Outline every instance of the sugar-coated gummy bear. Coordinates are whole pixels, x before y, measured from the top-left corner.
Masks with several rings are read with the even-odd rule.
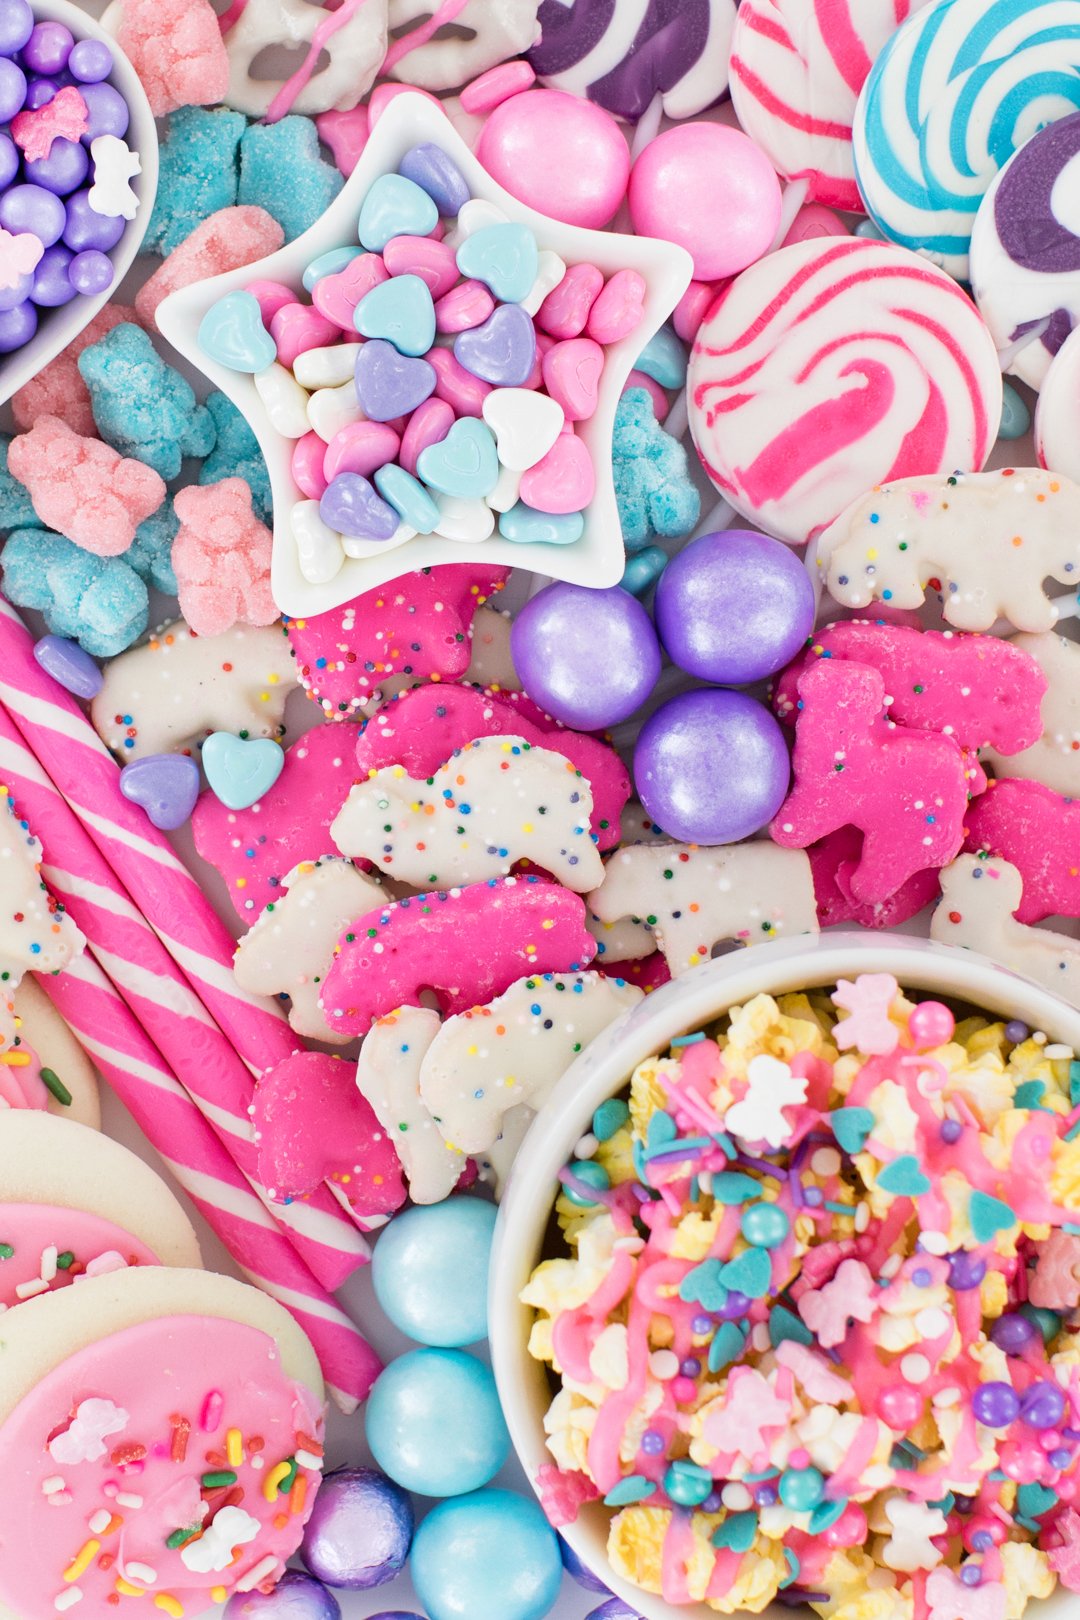
[[[211,0],[121,0],[110,19],[116,38],[137,71],[156,118],[186,106],[211,104],[223,101],[229,82],[229,61]]]
[[[154,210],[143,247],[166,256],[175,250],[199,224],[216,212],[236,204],[239,175],[239,146],[247,123],[241,114],[222,108],[212,110],[190,106],[176,111],[169,119],[167,131],[160,148],[159,182]]]
[[[42,611],[50,632],[73,639],[95,657],[109,658],[125,650],[145,632],[148,620],[148,598],[145,584],[122,557],[94,557],[48,529],[20,529],[9,536],[1,556],[4,594],[17,605]]]
[[[198,403],[189,383],[160,357],[147,334],[139,327],[124,323],[82,353],[77,364],[90,392],[95,421],[102,436],[122,452],[154,468],[165,480],[178,476],[184,456],[206,457],[216,441],[213,417]]]
[[[683,446],[657,423],[650,398],[644,389],[633,388],[623,394],[616,412],[612,451],[614,481],[624,542],[630,550],[640,549],[655,536],[680,537],[690,532],[700,516],[700,496],[689,475],[688,458]]]
[[[182,615],[197,635],[210,636],[223,633],[239,622],[263,626],[274,622],[279,614],[270,591],[271,533],[253,514],[250,490],[241,479],[233,478],[202,488],[192,486],[179,491],[173,502],[181,525],[173,545],[172,560],[178,583],[178,596]]]
[[[138,525],[158,509],[166,495],[165,483],[153,469],[122,455],[98,440],[76,434],[59,418],[43,415],[29,432],[15,437],[8,450],[9,469],[28,488],[40,521],[98,556],[117,556],[129,548]]]
[[[272,511],[272,497],[269,476],[264,457],[253,432],[243,415],[223,393],[215,392],[206,399],[206,407],[214,421],[217,437],[214,449],[204,461],[199,474],[199,484],[208,484],[235,477],[243,478],[251,492],[253,509],[262,522],[270,523]]]
[[[179,520],[175,513],[172,500],[167,498],[158,511],[143,522],[137,530],[134,541],[123,559],[147,584],[164,595],[177,596],[178,586],[171,559],[172,547],[179,528]]]
[[[283,245],[284,234],[278,222],[261,207],[237,207],[221,209],[197,226],[170,255],[136,295],[136,307],[140,319],[149,327],[156,326],[156,308],[169,294],[193,283],[251,263],[275,251]]]
[[[127,305],[109,303],[105,305],[67,347],[12,396],[12,406],[16,426],[22,430],[31,428],[39,416],[50,415],[61,419],[75,432],[94,436],[96,430],[87,387],[78,368],[78,359],[84,349],[95,343],[121,323],[138,322],[140,318],[135,309]]]
[[[8,452],[12,440],[10,435],[0,434],[0,529],[7,531],[41,526],[27,489],[8,469]]]
[[[311,119],[293,115],[272,124],[251,124],[240,141],[239,204],[257,204],[278,220],[288,241],[299,236],[325,211],[345,183],[340,171],[321,157],[317,128]]]

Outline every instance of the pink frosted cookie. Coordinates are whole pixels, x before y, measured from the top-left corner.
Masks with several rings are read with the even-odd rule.
[[[327,613],[310,618],[286,620],[288,633],[296,656],[301,685],[332,721],[351,718],[375,700],[383,678],[398,675],[445,680],[460,679],[469,666],[471,625],[477,608],[504,585],[510,570],[490,565],[450,564],[407,574],[376,588]]]
[[[136,294],[136,306],[140,319],[148,326],[156,327],[156,312],[159,305],[170,294],[196,282],[254,262],[276,251],[284,243],[284,232],[279,223],[262,208],[252,205],[239,205],[219,210],[204,219],[166,259]]]
[[[996,777],[1015,777],[1038,781],[1069,798],[1080,798],[1080,641],[1051,632],[1034,635],[1022,633],[1010,638],[1012,645],[1035,660],[1048,684],[1041,706],[1041,732],[1034,744],[1016,755],[1006,756],[993,750],[987,758]]]
[[[851,874],[859,865],[863,843],[862,834],[851,825],[840,828],[807,848],[819,921],[822,928],[853,922],[861,927],[873,929],[893,928],[908,920],[936,898],[939,892],[938,869],[918,871],[884,901],[860,902],[851,893]]]
[[[407,1196],[399,1162],[390,1139],[356,1085],[354,1064],[324,1053],[297,1052],[268,1071],[256,1085],[253,1108],[253,1126],[259,1154],[259,1174],[271,1197],[279,1202],[309,1195],[325,1180],[337,1185],[356,1215],[363,1216],[387,1215],[401,1206]]]
[[[283,882],[295,866],[336,852],[329,830],[356,776],[349,736],[330,726],[319,726],[286,749],[284,768],[272,788],[257,803],[242,811],[229,810],[209,789],[202,794],[191,819],[197,852],[223,875],[232,904],[246,923],[251,924],[268,903],[281,898]]]
[[[272,534],[253,513],[251,490],[242,478],[229,478],[208,486],[189,486],[178,492],[173,502],[181,526],[173,543],[172,560],[179,587],[178,596],[182,614],[192,630],[199,636],[220,636],[238,624],[262,626],[273,624],[279,615],[270,590]]]
[[[153,469],[136,460],[122,457],[116,450],[97,439],[75,433],[58,417],[40,416],[29,431],[13,438],[8,451],[8,470],[29,490],[35,510],[44,524],[97,556],[116,556],[129,549],[139,525],[160,508],[167,492],[164,482]]]
[[[426,685],[401,693],[364,725],[357,740],[356,753],[360,776],[393,765],[401,764],[412,777],[427,778],[458,749],[479,737],[513,734],[532,744],[564,755],[588,781],[593,797],[592,827],[600,851],[615,847],[620,839],[620,815],[632,789],[628,770],[612,748],[598,739],[563,728],[523,694],[486,691],[463,685]]]
[[[849,877],[852,898],[871,905],[886,900],[917,872],[946,864],[962,847],[972,768],[953,739],[896,725],[885,717],[885,682],[877,669],[835,660],[820,660],[804,672],[797,687],[801,704],[793,756],[794,787],[769,828],[775,843],[801,849],[849,824],[864,833],[862,851]]]
[[[229,83],[229,60],[211,0],[115,0],[105,20],[138,73],[154,114],[158,118],[187,105],[209,105],[223,100]]]
[[[88,388],[78,368],[78,356],[87,348],[101,339],[117,325],[125,323],[141,324],[136,308],[117,303],[105,305],[63,351],[12,395],[12,409],[16,425],[21,430],[29,430],[40,416],[58,417],[75,433],[93,437],[97,434]]]
[[[901,725],[951,735],[963,750],[991,747],[1006,755],[1029,748],[1041,735],[1040,703],[1049,683],[1032,655],[997,637],[919,630],[867,620],[836,623],[816,632],[809,646],[777,678],[772,700],[778,716],[793,725],[797,718],[797,685],[804,671],[818,659],[854,661],[877,669],[884,678],[890,718]]]
[[[360,917],[342,939],[325,983],[321,1004],[329,1025],[345,1034],[365,1034],[375,1020],[403,1005],[418,1006],[422,989],[433,990],[445,1017],[490,1001],[526,974],[579,970],[593,960],[597,945],[584,928],[585,909],[581,898],[556,885],[530,876],[507,878],[405,899]]]
[[[1080,917],[1080,804],[1034,781],[1004,779],[992,783],[988,791],[969,808],[965,848],[976,853],[986,851],[1015,865],[1023,878],[1023,899],[1015,914],[1021,923],[1036,923],[1050,916]]]

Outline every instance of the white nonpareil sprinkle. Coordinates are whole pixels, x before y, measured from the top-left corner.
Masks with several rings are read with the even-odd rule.
[[[113,1517],[109,1510],[103,1508],[95,1512],[88,1521],[88,1527],[92,1534],[97,1536],[103,1534],[111,1523]]]
[[[938,1307],[928,1307],[919,1311],[914,1318],[914,1325],[921,1336],[925,1339],[931,1340],[939,1338],[947,1332],[951,1324],[948,1315]]]
[[[917,1385],[923,1383],[930,1377],[932,1369],[929,1361],[923,1354],[913,1353],[904,1356],[900,1364],[900,1371],[905,1380],[912,1384]]]
[[[943,1256],[949,1252],[949,1240],[946,1233],[933,1231],[923,1231],[920,1237],[920,1243],[925,1252],[938,1257]]]
[[[649,1358],[649,1370],[656,1379],[662,1382],[674,1379],[678,1374],[680,1365],[678,1356],[674,1352],[665,1349],[653,1352]]]
[[[575,1156],[579,1159],[591,1159],[595,1154],[599,1145],[596,1136],[589,1132],[579,1140],[575,1149]]]
[[[41,1279],[47,1284],[53,1281],[57,1274],[58,1249],[56,1245],[50,1245],[43,1249],[39,1271]]]
[[[810,1162],[810,1168],[814,1174],[823,1177],[829,1177],[837,1174],[841,1167],[841,1159],[839,1154],[834,1148],[825,1147],[817,1150],[813,1155]]]
[[[248,1592],[277,1570],[279,1561],[275,1556],[269,1555],[236,1582],[236,1592]]]
[[[733,1512],[739,1512],[748,1511],[753,1505],[753,1498],[747,1487],[737,1482],[732,1482],[724,1486],[721,1495],[721,1499],[724,1507]]]
[[[54,1598],[54,1609],[59,1612],[63,1612],[73,1607],[82,1599],[83,1594],[79,1586],[72,1586]]]

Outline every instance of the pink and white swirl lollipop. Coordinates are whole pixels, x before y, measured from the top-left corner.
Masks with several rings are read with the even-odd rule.
[[[712,481],[738,512],[777,537],[801,545],[821,531],[853,500],[877,483],[908,476],[981,469],[994,443],[1001,413],[1002,387],[994,343],[969,298],[952,280],[922,257],[888,243],[857,238],[827,238],[784,247],[736,277],[697,333],[688,376],[689,423],[697,450]]]
[[[779,173],[789,180],[806,180],[808,199],[845,210],[862,211],[852,153],[852,126],[858,96],[875,58],[895,29],[928,0],[741,0],[735,24],[729,66],[731,96],[742,127],[763,150]]]

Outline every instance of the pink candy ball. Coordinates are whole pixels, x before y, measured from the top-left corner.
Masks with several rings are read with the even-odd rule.
[[[690,122],[665,131],[646,147],[633,166],[628,190],[634,231],[682,245],[693,255],[696,280],[711,281],[737,274],[768,252],[778,228],[781,204],[780,181],[765,155],[744,133],[725,125]]]
[[[955,1027],[955,1020],[950,1010],[944,1004],[934,1001],[929,1001],[918,1004],[909,1016],[908,1025],[911,1038],[918,1049],[931,1049],[947,1043],[952,1037]]]
[[[905,1432],[915,1426],[922,1417],[926,1398],[921,1390],[907,1384],[897,1383],[883,1388],[878,1396],[877,1415],[895,1432]]]
[[[601,228],[611,221],[624,198],[630,173],[630,158],[626,138],[613,117],[597,104],[555,90],[535,89],[515,95],[495,108],[483,129],[476,150],[479,159],[496,181],[521,202],[552,218],[580,227]]]

